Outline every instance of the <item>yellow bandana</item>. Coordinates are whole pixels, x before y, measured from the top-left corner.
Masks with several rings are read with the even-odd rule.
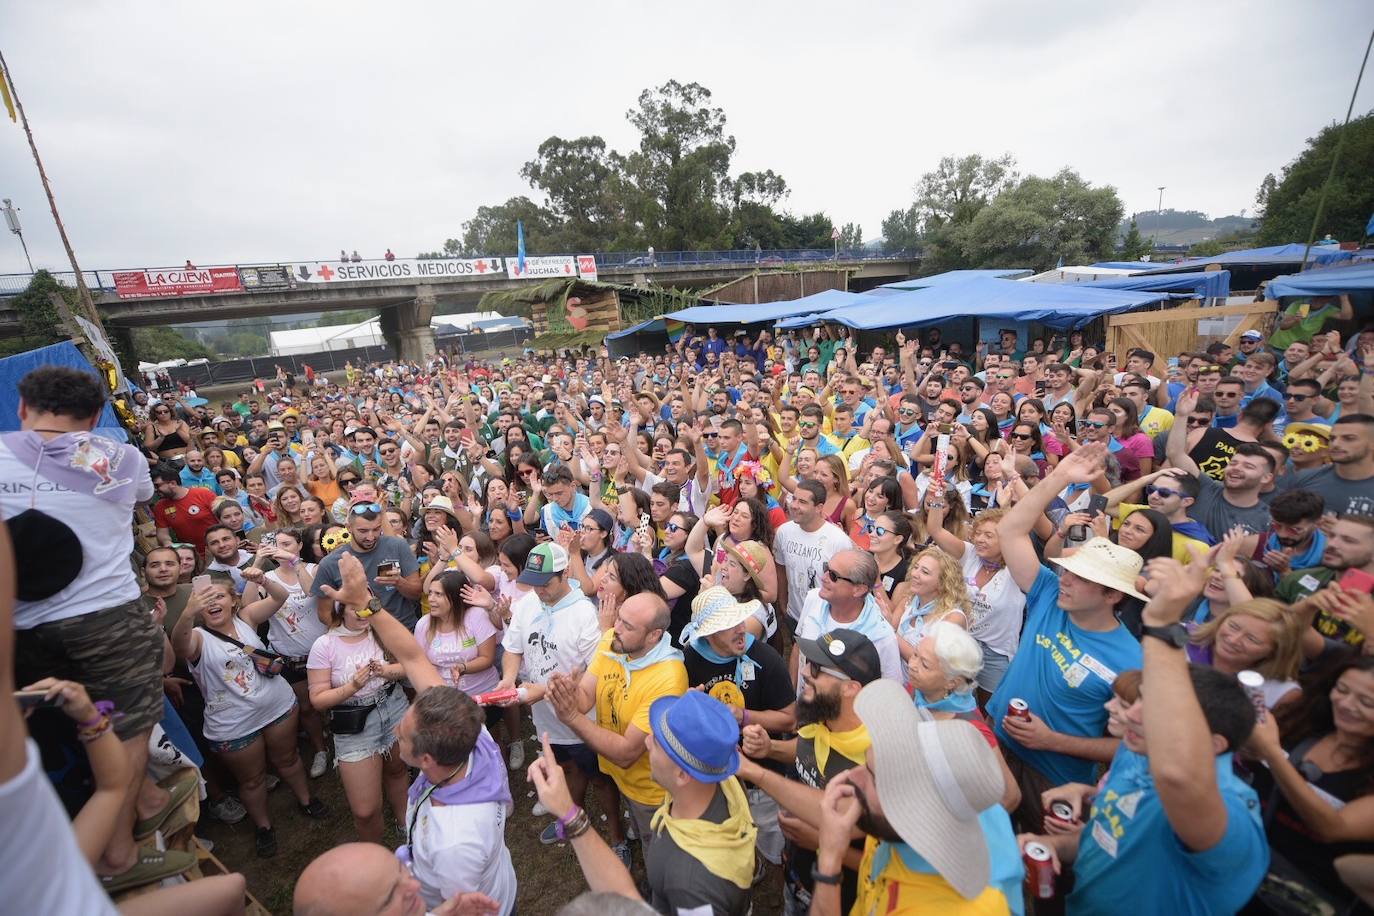
[[[824,773],[831,748],[858,765],[864,765],[866,752],[871,743],[868,731],[862,724],[853,729],[843,732],[833,732],[822,723],[813,723],[801,727],[798,732],[799,736],[813,741],[814,753],[819,771]]]
[[[713,874],[745,889],[750,888],[754,873],[754,851],[757,829],[753,823],[746,794],[736,777],[729,777],[720,784],[728,805],[729,815],[723,823],[715,823],[702,819],[674,818],[670,812],[672,801],[670,796],[652,817],[651,828],[656,834],[665,827],[678,847],[700,862]]]

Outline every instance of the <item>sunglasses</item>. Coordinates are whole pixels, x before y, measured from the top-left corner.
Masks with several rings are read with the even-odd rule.
[[[801,428],[814,428],[818,426],[818,423],[815,421],[799,421],[797,425]]]
[[[849,681],[851,678],[835,669],[825,667],[813,661],[807,660],[806,665],[809,676],[814,679],[823,674],[828,675],[842,681]]]
[[[1145,492],[1147,496],[1153,495],[1157,494],[1163,498],[1181,497],[1185,495],[1182,491],[1174,489],[1150,485],[1145,486]]]
[[[383,506],[375,502],[370,503],[362,503],[355,505],[350,508],[350,513],[357,515],[372,513],[379,513],[383,511]]]
[[[1311,398],[1311,395],[1290,393],[1285,395],[1285,399],[1290,401],[1301,402],[1305,401]]]
[[[1081,429],[1085,428],[1100,429],[1105,428],[1108,424],[1102,421],[1083,420],[1079,420],[1077,424],[1078,428]]]
[[[1197,428],[1209,426],[1211,421],[1207,418],[1197,418],[1189,417],[1186,421],[1187,428]]]
[[[830,567],[828,563],[823,563],[822,569],[822,573],[833,582],[840,581],[844,581],[860,587],[867,588],[866,584],[858,581],[850,577],[838,574]]]
[[[348,487],[356,485],[359,481],[356,479],[339,479],[338,482],[341,487]]]
[[[703,438],[712,439],[718,438],[719,435],[718,432],[707,432],[703,434]]]
[[[912,416],[917,414],[917,410],[910,408],[899,408],[897,413],[902,416]]]
[[[1033,435],[1024,433],[1012,433],[1009,438],[1020,440],[1024,440],[1026,441],[1033,440]]]
[[[671,521],[666,523],[664,527],[665,531],[670,532],[679,532],[684,530],[684,528],[676,523]]]
[[[894,533],[893,530],[880,525],[875,525],[872,529],[872,535],[881,537],[891,533]]]
[[[1229,391],[1218,389],[1213,396],[1215,398],[1236,398],[1240,396],[1240,392],[1236,391]]]

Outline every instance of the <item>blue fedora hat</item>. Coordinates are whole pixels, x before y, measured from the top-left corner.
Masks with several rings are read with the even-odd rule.
[[[683,696],[662,696],[651,705],[650,714],[651,729],[656,743],[668,757],[697,781],[705,783],[718,783],[735,774],[739,767],[738,744],[740,732],[733,715],[724,704],[700,691],[688,691]]]

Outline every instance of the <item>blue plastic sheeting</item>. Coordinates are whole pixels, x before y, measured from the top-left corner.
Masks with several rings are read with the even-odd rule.
[[[1012,268],[1008,269],[975,269],[953,270],[940,274],[924,277],[919,277],[883,284],[883,288],[892,288],[906,290],[921,289],[976,278],[1009,278],[1014,279],[1022,275],[1029,275],[1033,271],[1023,268]]]
[[[1276,277],[1266,286],[1266,295],[1271,298],[1280,298],[1290,296],[1323,296],[1374,290],[1374,264],[1360,263],[1353,266],[1309,271],[1301,273]]]
[[[1128,261],[1104,261],[1088,265],[1093,268],[1134,270],[1139,271],[1147,270],[1160,267],[1160,262]]]
[[[616,332],[609,333],[605,336],[605,340],[613,340],[629,336],[642,331],[666,333],[666,324],[662,319],[654,318]]]
[[[94,375],[98,374],[71,340],[0,359],[0,431],[14,431],[20,429],[18,413],[19,403],[18,382],[31,371],[44,365],[54,365],[74,367]],[[128,438],[111,405],[106,403],[96,428],[109,437],[124,443]]]
[[[1044,284],[1022,283],[983,277],[931,288],[911,291],[901,296],[886,297],[874,303],[849,306],[819,315],[816,319],[844,324],[858,330],[929,326],[956,318],[994,319],[1032,321],[1059,328],[1077,328],[1103,315],[1123,312],[1168,299],[1168,294],[1143,291],[1120,291],[1085,288],[1086,284]]]
[[[1182,274],[1148,275],[1117,277],[1080,283],[1079,286],[1099,289],[1134,290],[1188,294],[1195,298],[1224,298],[1230,295],[1230,272],[1225,270],[1192,272]]]
[[[697,306],[660,316],[688,323],[709,325],[734,324],[751,324],[773,322],[780,318],[825,311],[863,300],[863,294],[829,289],[799,299],[759,304],[722,304]]]
[[[1302,264],[1306,245],[1291,243],[1284,245],[1263,247],[1225,253],[1213,256],[1189,259],[1178,263],[1158,266],[1149,272],[1153,274],[1197,270],[1212,264],[1240,266],[1247,265]],[[1330,264],[1351,259],[1353,252],[1343,250],[1331,245],[1313,245],[1307,262],[1316,265]]]

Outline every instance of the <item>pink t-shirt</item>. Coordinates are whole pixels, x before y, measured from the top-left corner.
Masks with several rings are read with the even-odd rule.
[[[345,642],[344,638],[332,633],[327,633],[314,641],[308,656],[307,669],[328,669],[331,673],[331,687],[339,687],[351,680],[356,672],[373,659],[385,663],[383,649],[369,630],[364,639]],[[379,676],[371,678],[351,699],[366,699],[385,687],[387,680]]]
[[[463,617],[463,631],[437,632],[430,638],[431,617],[427,615],[420,618],[415,631],[416,640],[425,648],[427,657],[436,668],[447,685],[456,687],[472,696],[493,689],[500,680],[499,670],[494,666],[481,671],[457,677],[459,662],[470,662],[477,657],[482,644],[500,632],[493,627],[485,609],[473,607],[466,610]]]
[[[1143,431],[1137,433],[1121,441],[1122,449],[1114,453],[1121,467],[1121,478],[1123,482],[1135,480],[1142,476],[1141,459],[1153,459],[1155,454],[1152,441]]]

